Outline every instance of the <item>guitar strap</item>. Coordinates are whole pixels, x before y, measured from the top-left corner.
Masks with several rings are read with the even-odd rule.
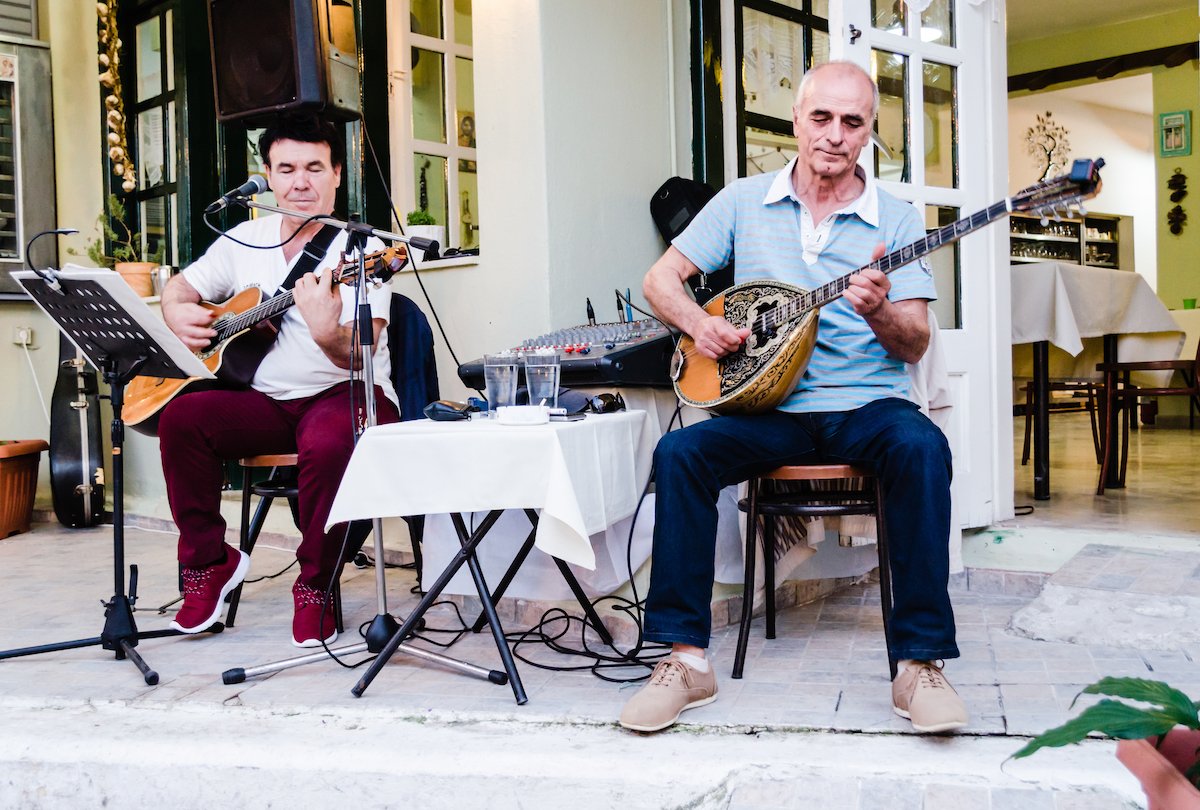
[[[282,313],[252,329],[231,343],[225,350],[218,376],[227,384],[241,388],[249,387],[260,364],[275,342],[283,317]],[[324,257],[330,245],[340,229],[327,223],[305,246],[289,274],[280,285],[275,295],[290,290],[303,275],[315,270]]]
[[[304,246],[301,254],[290,273],[280,285],[276,293],[283,291],[290,290],[294,285],[304,274],[314,271],[324,257],[329,246],[340,229],[327,224]]]

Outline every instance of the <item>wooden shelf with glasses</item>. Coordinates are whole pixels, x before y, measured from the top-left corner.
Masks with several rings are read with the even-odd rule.
[[[1039,217],[1013,213],[1010,218],[1010,258],[1013,263],[1029,263],[1054,261],[1114,269],[1133,270],[1133,222],[1131,216],[1099,214],[1089,214],[1083,217],[1051,219],[1044,224]]]

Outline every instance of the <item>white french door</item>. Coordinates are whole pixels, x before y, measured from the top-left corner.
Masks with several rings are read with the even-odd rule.
[[[922,12],[899,0],[832,0],[830,14],[830,57],[856,61],[875,76],[881,95],[878,134],[891,156],[877,149],[863,160],[885,189],[925,210],[927,228],[935,228],[979,211],[1005,196],[1007,168],[1004,15],[1000,0],[931,0]],[[954,400],[949,436],[954,453],[954,490],[957,518],[964,528],[985,525],[1013,515],[1011,412],[1007,226],[1001,221],[931,255],[940,299],[932,306],[939,320]]]

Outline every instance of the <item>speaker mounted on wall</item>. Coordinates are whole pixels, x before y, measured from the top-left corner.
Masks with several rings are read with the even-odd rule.
[[[353,9],[347,0],[208,0],[210,40],[217,119],[221,122],[241,121],[249,127],[267,126],[281,112],[319,112],[335,120],[350,120],[360,117],[358,65],[354,33]]]

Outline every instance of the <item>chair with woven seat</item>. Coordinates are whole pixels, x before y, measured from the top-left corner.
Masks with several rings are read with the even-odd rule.
[[[890,651],[890,627],[892,608],[891,578],[880,483],[870,470],[859,466],[839,464],[812,464],[780,467],[749,480],[747,496],[739,501],[739,509],[747,513],[743,606],[732,677],[742,678],[753,611],[758,517],[763,519],[762,543],[764,565],[766,638],[775,639],[775,520],[782,517],[808,518],[857,515],[873,515],[875,519],[883,622],[891,675],[894,680],[897,671],[896,662]],[[770,492],[765,482],[805,482],[805,486]]]
[[[1200,343],[1198,343],[1195,358],[1189,359],[1100,363],[1097,368],[1104,376],[1107,395],[1104,399],[1104,451],[1096,494],[1103,495],[1111,466],[1115,462],[1120,466],[1116,479],[1120,487],[1125,485],[1131,419],[1135,425],[1139,397],[1183,396],[1188,398],[1188,429],[1194,429],[1194,412],[1200,408]],[[1169,383],[1178,378],[1184,384],[1177,386],[1167,385],[1155,387],[1139,386],[1132,382],[1131,375],[1138,372],[1171,372]],[[1111,444],[1117,438],[1113,433],[1114,425],[1120,421],[1121,443],[1119,450]]]

